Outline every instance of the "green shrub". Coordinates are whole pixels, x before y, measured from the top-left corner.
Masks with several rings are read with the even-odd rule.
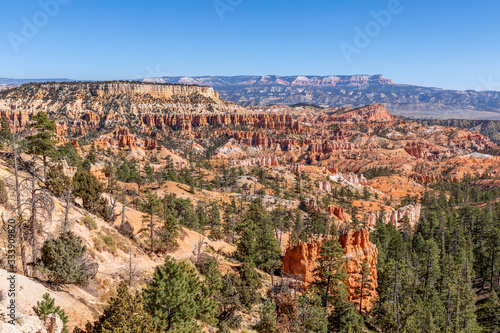
[[[70,178],[63,174],[60,170],[56,169],[51,169],[48,173],[47,187],[56,197],[62,197],[67,194],[68,186],[71,182]]]
[[[42,246],[41,255],[39,262],[41,270],[47,274],[50,282],[58,284],[66,284],[87,285],[90,279],[94,278],[98,269],[98,265],[88,254],[86,246],[82,245],[82,239],[71,232],[65,232],[55,239],[47,239]]]
[[[113,253],[115,253],[117,248],[116,241],[112,236],[108,235],[100,235],[100,237],[106,245],[109,251]]]
[[[43,301],[38,301],[37,306],[33,307],[35,314],[43,321],[45,317],[51,314],[57,314],[60,318],[63,323],[62,333],[69,333],[66,325],[68,322],[68,318],[64,310],[59,307],[60,306],[55,306],[55,299],[51,298],[49,293],[45,293],[43,296]]]
[[[84,225],[90,230],[98,229],[97,228],[97,224],[95,220],[90,216],[85,216],[81,218],[80,223]]]
[[[101,235],[98,237],[94,238],[94,248],[99,251],[101,252],[103,251],[107,251],[112,253],[116,253],[117,248],[117,244],[115,239],[111,236],[107,235]]]

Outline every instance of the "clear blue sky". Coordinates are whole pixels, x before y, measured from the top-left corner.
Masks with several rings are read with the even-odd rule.
[[[396,0],[219,0],[66,0],[19,0],[15,1],[3,0],[0,5],[0,77],[21,78],[125,79],[159,75],[184,76],[210,75],[269,74],[284,75],[383,74],[395,82],[458,89],[500,89],[500,0],[465,1],[461,0],[400,0],[390,19],[377,27],[371,12],[385,10]],[[358,40],[356,53],[352,53],[349,63],[339,45],[355,46],[355,28],[372,28],[369,44]],[[40,3],[61,2],[57,10],[47,10]],[[34,32],[24,26],[36,24],[40,27]],[[214,3],[224,6],[217,12]]]

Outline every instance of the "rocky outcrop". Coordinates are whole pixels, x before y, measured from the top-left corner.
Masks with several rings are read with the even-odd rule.
[[[104,171],[105,167],[104,163],[95,163],[97,164],[93,164],[90,166],[89,173],[99,180],[104,180],[107,178],[105,173]]]
[[[202,96],[216,100],[219,100],[219,95],[212,87],[189,85],[176,85],[154,84],[143,84],[120,82],[105,82],[88,84],[88,89],[92,95],[99,97],[120,94],[147,94],[155,97],[168,99],[175,95],[183,95],[185,96],[193,94],[198,94]],[[48,86],[49,92],[52,87]]]
[[[301,164],[294,164],[289,167],[289,168],[291,172],[298,174],[303,173],[305,169],[305,165]]]
[[[63,329],[63,322],[57,314],[51,314],[47,315],[43,321],[36,316],[31,316],[20,314],[18,316],[14,322],[14,325],[8,322],[9,318],[0,310],[0,332],[5,333],[61,333]]]
[[[354,173],[336,173],[334,174],[329,176],[330,180],[331,180],[338,183],[346,183],[353,186],[358,187],[363,187],[368,185],[368,182],[364,175],[358,175]]]
[[[449,145],[451,149],[456,148],[454,147],[464,149],[475,151],[479,151],[496,146],[496,144],[491,141],[488,137],[477,132],[469,131],[461,131],[456,134],[450,138],[450,143]]]
[[[404,148],[406,152],[410,155],[420,159],[423,159],[431,161],[438,161],[452,156],[453,155],[450,149],[422,142],[408,142]]]
[[[272,167],[276,167],[280,165],[276,156],[264,156],[262,157],[247,159],[239,161],[233,161],[233,165],[240,166],[251,166]]]
[[[58,170],[68,177],[72,178],[76,173],[78,168],[76,167],[69,166],[66,160],[64,159],[63,159],[49,165],[50,168],[53,168]]]
[[[355,109],[351,111],[346,112],[339,114],[335,114],[323,120],[329,122],[351,122],[355,121],[374,122],[385,122],[394,121],[395,117],[391,115],[387,109],[381,104],[375,104]]]
[[[125,127],[119,127],[121,128],[117,128],[114,132],[115,139],[117,140],[119,148],[120,147],[130,147],[128,148],[136,147],[136,141],[135,136],[131,135],[129,129]]]
[[[328,211],[330,214],[338,219],[343,222],[349,221],[350,219],[349,215],[345,214],[344,212],[344,208],[335,206],[334,205],[330,205],[328,208]]]
[[[378,286],[377,277],[377,261],[378,252],[376,246],[369,239],[369,234],[368,230],[352,230],[340,236],[339,241],[345,251],[346,265],[346,269],[348,276],[347,284],[349,292],[349,300],[354,304],[359,304],[359,297],[356,292],[360,286],[360,274],[361,266],[364,261],[368,264],[372,277],[371,288],[374,291],[365,299],[363,299],[363,310],[368,311],[370,310],[374,301],[378,296],[376,290]]]
[[[157,141],[152,139],[147,138],[144,143],[144,148],[151,150],[154,150],[159,148],[158,144],[157,146]]]
[[[304,198],[301,203],[305,210],[309,212],[318,210],[319,208],[317,201],[315,197],[311,197],[309,198]]]
[[[319,184],[319,189],[326,193],[330,194],[332,189],[331,184],[329,181],[320,181]]]
[[[163,131],[167,126],[175,130],[186,131],[191,131],[192,127],[211,126],[225,126],[229,125],[242,126],[248,126],[256,128],[271,130],[279,130],[281,131],[288,130],[292,132],[300,132],[302,126],[289,115],[285,114],[249,114],[231,113],[209,114],[169,114],[165,115],[157,114],[147,114],[142,117],[142,122],[149,127],[155,127]]]
[[[114,138],[106,136],[102,136],[95,140],[94,141],[94,146],[97,148],[104,148],[115,147],[117,146],[117,142]]]
[[[348,276],[346,283],[349,289],[349,300],[355,304],[359,304],[359,299],[355,291],[359,288],[359,275],[363,261],[366,261],[370,269],[373,281],[371,285],[373,292],[368,298],[363,300],[363,308],[365,311],[371,309],[374,300],[378,297],[375,290],[377,286],[377,272],[376,268],[378,252],[376,246],[370,242],[368,230],[350,231],[342,235],[338,239],[344,250],[346,261],[346,269]],[[283,260],[282,269],[287,276],[295,278],[303,282],[305,287],[315,280],[313,272],[317,265],[317,260],[320,255],[321,246],[324,240],[320,239],[307,243],[300,241],[298,244],[287,249]]]
[[[382,216],[383,222],[387,224],[391,223],[396,226],[396,229],[400,227],[402,221],[406,216],[412,229],[415,227],[420,218],[421,210],[421,204],[417,203],[418,204],[409,205],[402,207],[397,210],[393,211],[380,212],[368,214],[366,215],[365,220],[366,224],[370,227],[375,227],[377,219]]]

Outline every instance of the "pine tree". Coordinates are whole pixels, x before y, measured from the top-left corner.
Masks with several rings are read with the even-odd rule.
[[[340,298],[336,298],[333,303],[333,308],[328,318],[328,332],[347,333],[361,333],[364,326],[364,322],[362,317],[356,310],[353,304],[348,301],[344,300]]]
[[[150,315],[145,311],[142,296],[138,294],[134,296],[129,290],[126,282],[121,282],[118,287],[116,297],[112,297],[109,302],[103,313],[95,323],[87,323],[85,333],[155,333],[157,330]]]
[[[74,190],[73,193],[78,197],[82,199],[84,208],[88,209],[91,213],[101,213],[101,216],[106,206],[106,200],[100,196],[104,193],[104,188],[101,182],[100,182],[92,175],[88,172],[79,168],[78,170],[73,178],[73,186]]]
[[[481,321],[485,327],[487,327],[491,332],[495,332],[500,331],[500,300],[495,290],[493,289],[485,303],[481,307],[479,312],[481,316]]]
[[[58,238],[54,239],[47,239],[44,243],[42,247],[40,263],[41,269],[47,273],[52,283],[69,284],[87,285],[90,279],[94,278],[98,269],[98,264],[89,257],[86,246],[82,244],[82,239],[71,232],[65,232],[60,234]]]
[[[6,116],[2,116],[1,118],[0,125],[0,142],[3,149],[3,143],[8,142],[10,142],[12,139],[12,135],[10,131],[9,125],[9,121],[7,117]]]
[[[155,253],[155,244],[156,240],[155,235],[156,233],[154,220],[155,214],[157,214],[160,208],[160,202],[157,196],[152,193],[148,193],[142,203],[142,210],[148,214],[142,216],[143,223],[146,227],[140,230],[141,233],[149,232],[150,249],[151,253]]]
[[[179,244],[178,245],[177,239],[179,236],[179,227],[178,222],[169,211],[163,224],[158,233],[159,246],[161,250],[165,252],[169,252],[173,251],[178,248]]]
[[[367,299],[372,295],[373,291],[372,282],[373,284],[372,274],[368,265],[366,258],[361,264],[361,268],[359,273],[359,277],[355,280],[359,285],[355,292],[359,299],[359,313],[363,315],[363,300]]]
[[[244,309],[238,290],[238,286],[242,284],[239,276],[233,273],[228,273],[222,280],[222,285],[221,289],[220,294],[217,298],[219,305],[219,312],[218,317],[219,323],[219,327],[224,326],[233,326],[233,328],[237,328],[238,321],[236,318],[236,312]]]
[[[219,240],[223,238],[224,236],[222,230],[222,228],[219,208],[217,203],[216,202],[212,202],[210,206],[210,213],[209,217],[210,229],[210,233],[209,238],[213,240]]]
[[[195,320],[198,319],[210,322],[215,318],[216,303],[211,299],[209,294],[203,287],[195,270],[184,262],[177,263],[171,258],[167,256],[163,265],[156,268],[154,273],[153,280],[144,290],[143,295],[147,310],[151,315],[155,324],[162,330],[169,332],[186,333],[197,332],[201,329]]]
[[[57,314],[63,323],[62,333],[68,333],[67,325],[68,321],[68,317],[65,313],[65,311],[58,306],[55,306],[55,299],[51,298],[49,293],[45,293],[43,296],[43,301],[37,301],[37,306],[33,307],[35,313],[41,320],[45,320],[46,316],[50,314]]]
[[[279,247],[276,239],[270,222],[268,218],[261,220],[261,224],[258,229],[261,232],[257,233],[256,244],[259,244],[255,258],[255,264],[260,268],[266,271],[271,275],[271,281],[274,286],[274,271],[280,267],[281,263],[281,250]]]
[[[260,322],[258,323],[256,328],[258,333],[274,333],[278,332],[277,328],[276,307],[276,303],[272,299],[268,299],[260,311]]]
[[[257,241],[256,243],[257,231],[256,224],[250,216],[246,216],[237,226],[237,232],[239,237],[236,243],[237,249],[235,255],[237,259],[243,262],[254,262],[257,251]]]
[[[327,308],[335,298],[345,299],[347,296],[347,285],[344,283],[347,278],[347,274],[345,270],[345,264],[344,251],[340,243],[335,239],[329,239],[322,244],[318,261],[318,265],[314,270],[315,279],[313,285],[321,296],[323,307]]]
[[[36,130],[36,133],[30,136],[26,137],[26,152],[30,154],[42,155],[43,159],[44,167],[44,179],[46,179],[46,159],[47,155],[54,149],[55,143],[53,139],[55,136],[56,124],[54,120],[50,120],[45,112],[40,112],[32,117],[32,120],[36,122],[31,124],[28,127]]]
[[[250,308],[261,300],[258,290],[262,287],[262,283],[256,270],[254,265],[250,263],[245,262],[240,269],[239,273],[240,277],[239,283],[237,286],[241,302],[248,308]]]

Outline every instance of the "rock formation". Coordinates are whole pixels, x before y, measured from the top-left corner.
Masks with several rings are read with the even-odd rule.
[[[363,310],[370,310],[373,302],[378,296],[375,290],[378,285],[377,280],[377,271],[376,269],[378,252],[376,246],[370,242],[368,230],[350,231],[342,235],[338,239],[344,250],[346,261],[346,269],[348,276],[346,283],[349,289],[349,299],[353,304],[359,303],[359,299],[356,294],[356,289],[359,288],[359,276],[362,262],[366,261],[370,269],[373,281],[371,286],[374,290],[371,295],[367,299],[363,301]],[[313,271],[317,265],[317,260],[320,255],[320,251],[323,240],[316,240],[309,243],[300,241],[296,246],[289,247],[286,251],[282,266],[284,272],[287,276],[295,278],[303,282],[305,287],[315,280]]]
[[[377,104],[363,107],[339,114],[335,114],[326,119],[327,121],[332,122],[350,122],[354,121],[377,122],[385,122],[394,121],[395,119],[382,104]]]
[[[103,181],[104,180],[107,178],[105,173],[104,171],[105,167],[104,163],[95,163],[97,164],[93,164],[90,166],[89,173],[99,180]]]
[[[409,205],[402,207],[397,210],[393,211],[380,212],[368,214],[366,215],[365,220],[366,224],[370,227],[375,227],[377,220],[381,215],[384,223],[391,223],[399,229],[401,222],[405,216],[407,217],[411,227],[414,228],[420,218],[421,210],[421,204],[417,203],[418,204]]]
[[[121,147],[127,147],[131,148],[132,147],[136,147],[136,141],[135,136],[131,135],[129,129],[125,127],[119,127],[121,128],[117,128],[114,132],[114,136],[118,142],[118,146]]]
[[[331,184],[329,181],[320,181],[319,184],[319,189],[329,194],[330,194],[332,189]]]
[[[293,132],[300,132],[301,128],[300,124],[289,115],[283,114],[261,114],[220,113],[222,114],[169,114],[165,115],[157,114],[148,114],[143,116],[142,120],[145,125],[149,127],[155,127],[163,131],[166,125],[174,130],[189,131],[194,127],[207,126],[216,126],[229,125],[242,126],[246,125],[251,127],[272,130],[289,130]]]
[[[5,333],[61,333],[63,329],[63,322],[57,314],[48,314],[43,322],[36,316],[30,316],[22,314],[18,314],[18,317],[15,321],[15,325],[8,323],[9,318],[0,309],[0,332]]]
[[[356,290],[359,289],[360,279],[360,269],[363,261],[366,261],[370,269],[372,277],[371,289],[373,290],[366,300],[363,300],[363,310],[368,311],[371,309],[373,302],[378,296],[376,289],[378,287],[377,276],[377,260],[378,252],[376,247],[369,239],[369,230],[350,231],[340,236],[339,240],[345,252],[346,261],[346,268],[348,276],[347,284],[349,288],[349,300],[355,304],[359,304],[359,298],[356,294]]]
[[[239,161],[233,161],[233,164],[237,166],[259,166],[263,167],[268,166],[273,166],[271,167],[279,166],[279,164],[278,160],[276,156],[264,156],[262,157],[247,159]]]
[[[300,173],[304,172],[305,168],[306,167],[302,164],[294,164],[290,166],[290,171],[294,173],[300,174]]]
[[[329,176],[330,180],[331,180],[338,183],[348,182],[349,185],[352,185],[358,187],[362,187],[367,186],[368,182],[366,178],[362,175],[358,175],[354,173],[337,173]]]
[[[349,221],[350,220],[350,216],[344,213],[344,208],[335,206],[334,205],[330,205],[328,208],[328,212],[338,219],[343,222]]]

